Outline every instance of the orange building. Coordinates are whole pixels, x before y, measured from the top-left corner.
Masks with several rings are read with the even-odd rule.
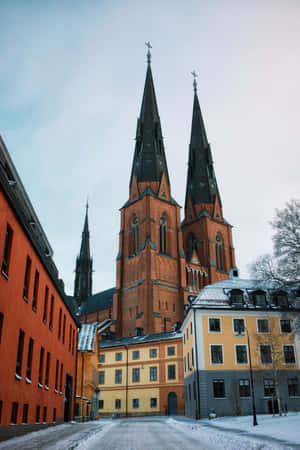
[[[52,258],[52,250],[10,157],[2,139],[0,137],[0,262],[1,266],[0,283],[0,439],[19,434],[50,424],[71,420],[74,405],[78,323],[72,311],[73,304],[65,296],[63,283],[58,277],[58,272]]]

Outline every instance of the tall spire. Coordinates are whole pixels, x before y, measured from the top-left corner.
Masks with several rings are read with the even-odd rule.
[[[86,206],[86,211],[81,243],[80,251],[79,255],[76,260],[75,278],[74,289],[74,297],[76,298],[79,305],[89,296],[92,294],[92,259],[90,255],[90,250],[88,216],[88,210],[89,206],[87,201]]]
[[[144,182],[161,181],[162,174],[165,173],[167,182],[169,186],[169,179],[165,154],[160,120],[152,75],[151,66],[151,55],[150,51],[151,45],[148,41],[146,44],[148,48],[147,57],[147,69],[143,96],[140,114],[137,124],[135,152],[133,162],[130,185],[132,181],[133,175],[135,175],[137,183]]]
[[[220,199],[216,180],[213,167],[213,163],[211,151],[207,138],[206,132],[198,98],[197,89],[196,73],[192,72],[194,79],[193,83],[194,93],[192,124],[189,151],[188,171],[185,206],[186,209],[189,199],[194,207],[195,204],[203,204],[207,203],[214,204],[217,194]]]

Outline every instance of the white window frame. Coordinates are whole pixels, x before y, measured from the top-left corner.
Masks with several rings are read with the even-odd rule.
[[[265,365],[270,366],[273,364],[273,351],[272,344],[259,344],[259,351],[260,361],[261,365]],[[260,357],[262,356],[261,349],[262,346],[269,346],[271,349],[271,362],[269,363],[262,362],[262,358]]]
[[[293,330],[293,320],[289,318],[290,319],[285,319],[279,318],[279,324],[280,330],[280,334],[287,335],[288,335],[292,334]],[[289,320],[290,322],[291,327],[291,331],[289,332],[284,332],[282,331],[281,322],[283,320],[287,320],[285,321]]]
[[[234,345],[235,349],[235,361],[236,365],[247,365],[247,366],[249,365],[249,361],[248,346],[247,344],[236,344]],[[237,350],[236,350],[238,346],[242,346],[246,347],[247,361],[248,362],[245,362],[241,363],[237,361]]]
[[[258,334],[262,334],[265,335],[270,334],[270,323],[269,318],[265,318],[261,317],[263,318],[256,318],[256,322],[257,332]],[[267,332],[263,332],[259,331],[258,326],[258,321],[261,320],[267,320],[268,322],[268,330]]]
[[[234,334],[238,333],[234,330],[234,320],[243,320],[244,326],[244,333],[246,330],[245,318],[243,317],[233,317],[232,320],[232,329]]]
[[[210,363],[211,365],[215,365],[219,366],[224,365],[224,353],[223,344],[210,344]],[[211,347],[213,346],[218,346],[222,347],[222,356],[223,362],[221,363],[216,363],[212,362],[212,354]]]
[[[211,333],[222,333],[222,322],[221,317],[210,317],[212,316],[208,317],[208,332]],[[220,331],[211,331],[210,328],[210,319],[218,319],[220,322]]]
[[[295,346],[294,344],[282,344],[283,361],[284,365],[288,366],[292,366],[297,364],[297,359],[296,355]],[[291,363],[288,362],[288,364],[285,360],[284,346],[285,348],[286,346],[293,347],[294,355],[295,362]]]

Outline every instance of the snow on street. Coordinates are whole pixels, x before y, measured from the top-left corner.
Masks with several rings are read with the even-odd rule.
[[[300,415],[293,415],[285,417],[266,416],[258,416],[259,427],[251,427],[251,417],[218,418],[212,421],[205,420],[197,421],[183,417],[155,417],[120,419],[105,419],[81,424],[77,423],[63,424],[0,443],[0,449],[16,449],[33,450],[37,449],[54,450],[95,450],[101,448],[108,450],[177,450],[223,449],[230,450],[277,450],[300,449],[299,430]]]

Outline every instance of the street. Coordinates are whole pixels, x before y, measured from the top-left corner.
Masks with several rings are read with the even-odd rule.
[[[207,422],[196,421],[182,417],[144,417],[146,418],[108,419],[84,423],[70,423],[48,428],[0,443],[0,449],[43,450],[94,450],[98,449],[109,450],[177,450],[223,449],[230,450],[262,450],[299,449],[300,445],[295,445],[283,440],[275,439],[268,437],[232,429],[226,430]]]

